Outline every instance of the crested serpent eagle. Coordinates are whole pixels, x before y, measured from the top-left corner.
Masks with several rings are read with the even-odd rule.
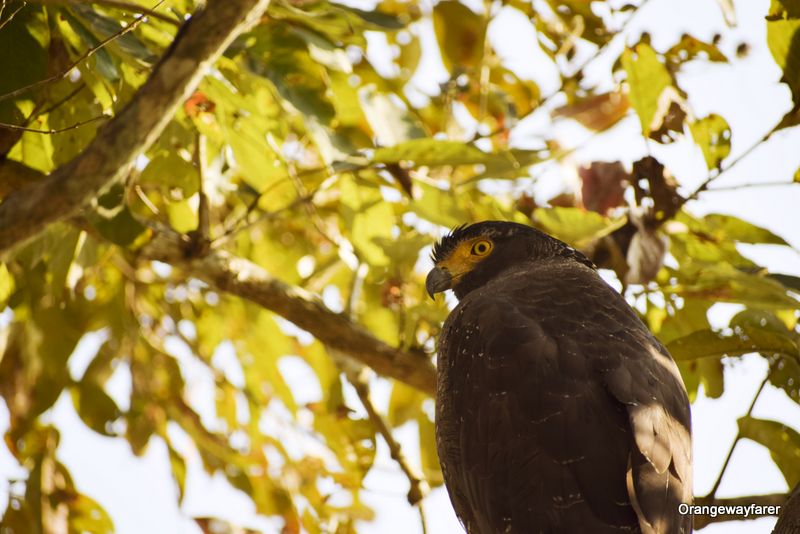
[[[618,292],[604,282],[589,259],[564,243],[527,225],[489,220],[455,229],[433,248],[434,269],[427,276],[426,287],[431,296],[451,288],[460,302],[445,321],[438,346],[438,377],[436,407],[436,441],[446,486],[456,513],[469,534],[594,534],[634,532],[668,534],[691,533],[692,516],[679,515],[679,504],[692,501],[692,474],[689,400],[674,360]]]

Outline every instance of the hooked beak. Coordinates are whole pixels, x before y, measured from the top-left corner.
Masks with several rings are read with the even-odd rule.
[[[431,270],[427,276],[425,286],[429,295],[433,300],[435,294],[451,288],[453,279],[450,273],[440,268],[436,267]]]

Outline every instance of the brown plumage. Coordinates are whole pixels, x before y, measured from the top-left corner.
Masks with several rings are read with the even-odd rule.
[[[460,302],[447,319],[439,343],[436,418],[437,446],[447,488],[456,512],[469,534],[604,533],[636,532],[668,534],[691,533],[691,517],[678,515],[678,504],[692,500],[690,414],[687,396],[675,362],[619,294],[604,282],[583,255],[559,241],[532,228],[514,223],[490,221],[456,229],[434,248],[435,269],[429,274],[426,286],[431,294],[452,288]]]

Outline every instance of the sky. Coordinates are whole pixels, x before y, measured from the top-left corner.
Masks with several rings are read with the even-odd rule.
[[[68,466],[79,489],[99,501],[111,515],[120,534],[198,534],[190,516],[215,516],[271,533],[276,531],[276,522],[256,516],[252,503],[242,494],[230,488],[221,476],[206,476],[195,451],[176,427],[169,430],[189,460],[186,498],[179,509],[165,445],[155,438],[142,458],[133,457],[125,440],[99,436],[81,424],[67,394],[44,416],[61,430],[58,458]],[[733,130],[732,158],[746,150],[777,122],[791,104],[788,88],[775,82],[781,77],[765,45],[766,0],[736,0],[738,26],[720,46],[730,55],[742,40],[751,45],[751,53],[731,66],[690,63],[678,78],[698,118],[714,111],[726,117]],[[542,201],[563,189],[564,177],[574,176],[574,166],[595,160],[632,162],[650,152],[669,167],[687,192],[707,177],[701,153],[689,141],[667,146],[643,142],[636,117],[629,117],[607,134],[595,137],[567,120],[554,126],[564,146],[581,146],[563,166],[553,165],[542,171],[535,191]],[[736,432],[736,419],[744,414],[766,372],[766,363],[753,355],[725,368],[725,392],[719,400],[700,396],[692,406],[694,431],[695,495],[703,495],[711,488]],[[687,207],[695,214],[724,213],[735,215],[772,230],[800,250],[800,226],[796,210],[800,203],[800,186],[737,189],[707,193]],[[663,50],[683,31],[706,40],[725,26],[716,0],[651,0],[626,29],[630,43],[646,28],[656,49]],[[359,532],[366,534],[413,534],[421,532],[419,513],[405,502],[408,482],[389,456],[386,445],[380,440],[376,463],[365,482],[364,500],[376,510],[376,520],[360,525]],[[789,181],[800,165],[799,131],[786,131],[777,134],[715,183],[715,188],[762,182]],[[764,448],[745,439],[738,444],[717,495],[721,497],[787,491],[785,481]],[[545,94],[556,87],[557,78],[530,54],[535,48],[534,34],[521,17],[506,9],[490,27],[490,38],[501,56],[519,74],[537,81]],[[213,379],[177,342],[170,346],[191,385],[187,393],[190,403],[203,414],[213,410]],[[768,385],[754,408],[753,416],[774,419],[800,430],[800,407],[782,392]],[[781,246],[741,246],[741,252],[772,271],[800,275],[800,254]],[[445,491],[437,488],[423,502],[430,534],[461,533]],[[447,76],[436,54],[425,54],[414,83],[421,93],[432,93]],[[702,530],[704,534],[758,534],[770,532],[775,519],[719,523]],[[9,479],[24,478],[24,473],[4,446],[0,444],[0,509],[5,508]],[[91,334],[82,341],[70,360],[70,371],[79,376],[101,343],[103,334]],[[535,144],[542,129],[551,127],[536,115],[516,128],[511,141],[521,146]],[[588,68],[589,79],[612,86],[605,74],[622,45],[622,39]],[[119,367],[107,387],[124,409],[130,380],[124,365]],[[410,459],[418,458],[416,429],[407,424],[394,432]],[[386,409],[390,391],[385,380],[375,381],[373,393],[377,407]],[[710,319],[721,327],[736,310],[735,306],[716,306]],[[286,364],[287,381],[302,384],[305,377],[302,365]],[[216,358],[235,373],[230,346],[222,345]],[[419,31],[424,44],[433,44],[432,28],[424,23]],[[370,36],[370,44],[377,43],[369,58],[381,61],[380,37]],[[0,402],[0,432],[8,428],[8,409]],[[359,405],[352,392],[347,396],[353,406]],[[0,324],[10,318],[0,314]]]

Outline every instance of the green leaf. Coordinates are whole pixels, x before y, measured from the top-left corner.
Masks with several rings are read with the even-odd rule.
[[[93,534],[113,534],[115,530],[112,519],[101,505],[93,499],[81,493],[77,493],[77,495],[73,495],[67,500],[69,508],[69,532]]]
[[[487,20],[456,0],[444,0],[436,4],[433,10],[433,23],[442,59],[447,69],[452,73],[469,71],[478,67],[483,57],[485,36],[487,27]]]
[[[731,146],[731,130],[726,120],[718,114],[712,114],[708,116],[691,123],[689,127],[695,142],[701,149],[707,165],[709,169],[719,168],[723,160],[729,155]]]
[[[175,202],[170,202],[167,206],[167,211],[170,223],[173,229],[178,232],[186,233],[198,228],[198,214],[191,206],[187,200],[182,200]]]
[[[728,62],[727,58],[719,49],[716,45],[704,42],[687,34],[683,34],[679,42],[672,46],[665,54],[668,61],[676,66],[699,57],[712,62]]]
[[[437,487],[443,485],[444,482],[436,446],[434,423],[424,413],[420,413],[417,418],[419,433],[420,452],[422,472],[431,487]]]
[[[86,21],[101,39],[106,39],[120,32],[122,28],[118,21],[114,19],[101,14],[93,10],[88,6],[77,4],[72,4],[71,8],[77,15]],[[128,32],[113,39],[113,46],[118,47],[121,51],[146,65],[152,65],[158,57],[148,50],[145,46],[133,32]]]
[[[462,165],[495,163],[506,160],[506,156],[499,154],[486,153],[474,146],[463,142],[426,138],[407,141],[390,147],[376,149],[371,160],[376,163],[387,163],[412,162],[417,166],[437,166],[448,165],[453,166]]]
[[[393,427],[398,427],[410,420],[414,420],[420,415],[421,405],[426,396],[418,390],[402,383],[394,381],[390,398],[388,412],[387,416],[389,424]]]
[[[797,308],[800,303],[788,293],[782,284],[769,278],[765,273],[750,274],[734,267],[731,263],[723,262],[704,264],[700,266],[684,265],[681,271],[677,272],[680,283],[668,289],[681,296],[720,302],[731,302],[764,309],[778,309]]]
[[[800,277],[785,274],[777,273],[769,273],[767,276],[771,279],[779,282],[785,287],[794,291],[800,293]]]
[[[418,186],[421,192],[421,197],[413,202],[410,207],[411,211],[429,222],[450,228],[454,228],[470,220],[469,214],[459,203],[457,197],[452,191],[444,190],[424,182],[418,182]]]
[[[112,423],[120,417],[121,413],[115,402],[103,389],[100,385],[89,381],[82,381],[70,389],[75,410],[86,425],[96,432],[106,436],[115,436],[116,434],[111,427]]]
[[[622,227],[626,223],[626,218],[612,219],[595,212],[587,211],[580,208],[555,207],[553,208],[539,208],[534,211],[533,219],[544,228],[544,230],[561,240],[577,248],[584,247]]]
[[[5,263],[0,263],[0,310],[5,309],[8,299],[14,291],[15,287],[15,282]]]
[[[791,321],[788,325],[775,314],[763,310],[749,309],[739,313],[731,319],[730,325],[736,333],[743,335],[755,343],[766,346],[775,345],[774,338],[787,346],[783,351],[776,353],[769,351],[761,351],[762,355],[770,361],[770,370],[769,379],[772,384],[784,390],[788,396],[800,403],[800,351],[797,347],[800,339],[797,334],[790,330],[788,326],[794,327],[797,320],[793,310],[787,311]]]
[[[168,444],[168,450],[171,469],[173,477],[178,487],[179,495],[178,503],[182,503],[185,493],[185,486],[187,474],[187,467],[184,459],[174,448],[171,444]]]
[[[702,220],[712,232],[720,234],[719,238],[725,238],[742,243],[788,245],[785,240],[770,231],[731,215],[719,214],[710,214],[705,216]]]
[[[759,419],[748,416],[738,419],[739,432],[741,437],[753,440],[769,449],[771,456],[782,473],[790,488],[795,487],[800,481],[800,434],[795,430],[776,421]]]
[[[253,55],[257,66],[263,66],[264,74],[273,84],[282,98],[303,114],[314,118],[322,124],[329,125],[335,114],[335,110],[327,96],[326,76],[324,68],[311,57],[305,40],[292,30],[291,26],[283,24],[260,25],[252,34],[255,39],[252,46],[248,46],[248,52]]]
[[[767,44],[777,65],[782,69],[783,73],[782,81],[786,83],[791,89],[795,106],[800,105],[800,48],[796,45],[800,35],[800,12],[796,0],[772,0],[767,18]]]
[[[118,245],[127,246],[131,244],[146,231],[145,227],[135,219],[123,200],[124,188],[121,184],[115,184],[109,191],[98,198],[96,211],[92,212],[87,218],[92,225],[102,237]]]
[[[363,109],[367,120],[372,130],[380,143],[386,146],[395,146],[408,140],[425,137],[425,133],[419,123],[408,110],[401,106],[397,101],[386,94],[379,92],[372,87],[368,87],[362,91],[361,96]]]
[[[42,6],[24,5],[9,6],[0,15],[0,71],[7,74],[0,77],[0,94],[5,94],[38,81],[46,77],[47,51],[49,31]],[[16,98],[0,102],[0,122],[7,124],[24,124],[24,115],[18,107],[16,102],[25,100],[29,101],[37,94],[29,92]],[[30,164],[27,159],[15,158],[41,170],[40,166]],[[36,137],[48,137],[38,133]],[[16,7],[23,7],[17,13]]]
[[[194,165],[183,158],[174,151],[163,150],[157,153],[146,166],[139,177],[139,183],[150,185],[159,185],[169,188],[180,188],[183,199],[187,199],[197,192],[199,188],[198,172]]]
[[[380,245],[381,241],[392,238],[392,229],[395,223],[394,211],[389,203],[385,202],[378,188],[370,185],[361,185],[346,174],[340,180],[341,202],[340,212],[343,221],[350,230],[349,238],[359,256],[371,266],[385,266],[389,265],[389,259]]]
[[[107,80],[115,82],[121,78],[114,59],[108,50],[104,47],[99,47],[100,42],[85,25],[81,22],[67,9],[63,9],[59,12],[78,36],[79,36],[86,48],[97,48],[89,61],[93,62],[98,73]]]
[[[245,350],[251,355],[243,360],[246,384],[249,391],[253,392],[270,391],[277,396],[291,413],[295,413],[298,408],[292,392],[282,375],[278,363],[279,359],[285,355],[293,353],[291,344],[287,336],[281,331],[270,312],[248,308],[253,315],[244,342]]]
[[[646,135],[659,128],[659,124],[664,117],[657,117],[662,96],[666,89],[672,86],[672,77],[651,46],[641,43],[632,48],[626,48],[621,57],[622,65],[627,74],[627,82],[629,86],[629,99],[640,120],[642,131]]]
[[[782,353],[800,357],[797,344],[788,336],[776,332],[762,331],[754,336],[744,332],[740,333],[727,334],[707,329],[697,331],[674,340],[667,345],[668,350],[676,361],[685,361],[711,357],[736,356],[755,352],[770,353]],[[752,335],[752,331],[747,331]]]

